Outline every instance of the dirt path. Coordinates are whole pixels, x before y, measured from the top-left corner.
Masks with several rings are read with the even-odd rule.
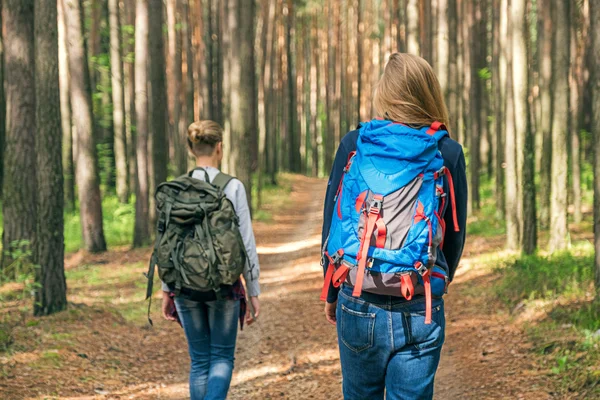
[[[322,280],[322,270],[319,263],[321,212],[325,182],[296,176],[289,204],[280,210],[273,210],[274,222],[255,224],[261,262],[262,315],[258,323],[239,333],[236,368],[229,398],[236,400],[264,399],[341,399],[341,380],[335,328],[326,323],[318,296]],[[40,338],[50,331],[54,337],[62,332],[78,332],[68,348],[58,351],[61,358],[60,368],[42,370],[26,367],[17,360],[0,358],[0,398],[123,399],[187,399],[188,358],[183,332],[177,325],[158,320],[158,308],[154,310],[155,326],[151,331],[143,326],[130,323],[101,308],[81,312],[76,322],[60,325],[61,317],[56,317],[51,326],[39,328]],[[469,262],[468,255],[476,252],[481,243],[476,240],[468,244],[465,260],[447,298],[447,337],[436,385],[436,399],[551,399],[542,374],[537,370],[522,331],[510,322],[509,316],[497,312],[492,302],[472,295],[471,285],[490,286],[490,277]],[[142,252],[123,252],[114,263],[144,261],[149,254]],[[26,354],[44,354],[40,348],[47,345],[44,338]],[[123,291],[142,290],[129,284],[123,287]]]

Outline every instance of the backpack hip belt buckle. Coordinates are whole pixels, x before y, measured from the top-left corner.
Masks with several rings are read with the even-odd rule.
[[[422,263],[421,262],[417,262],[414,267],[421,276],[423,276],[428,273],[428,268]]]

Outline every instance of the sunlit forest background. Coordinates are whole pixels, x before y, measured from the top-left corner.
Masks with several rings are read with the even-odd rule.
[[[225,127],[223,170],[244,182],[256,222],[272,225],[300,175],[326,179],[342,137],[361,122],[373,118],[372,93],[391,53],[406,52],[423,56],[437,73],[449,111],[451,136],[463,146],[468,162],[470,254],[484,254],[485,244],[495,243],[494,251],[478,262],[503,276],[489,288],[508,309],[549,302],[556,306],[542,335],[564,325],[575,342],[572,346],[552,345],[540,351],[552,356],[559,374],[572,377],[578,393],[596,394],[600,383],[598,350],[600,333],[600,239],[592,236],[600,227],[600,127],[600,4],[594,0],[6,0],[1,0],[0,73],[0,187],[2,246],[0,265],[0,301],[17,305],[22,315],[49,315],[67,309],[71,282],[76,285],[79,275],[65,270],[65,257],[151,247],[154,233],[153,192],[159,183],[183,174],[195,166],[186,149],[187,126],[196,119],[213,119]],[[19,326],[6,307],[0,318],[0,352],[11,352],[12,330]],[[314,179],[314,194],[325,191],[324,181]]]

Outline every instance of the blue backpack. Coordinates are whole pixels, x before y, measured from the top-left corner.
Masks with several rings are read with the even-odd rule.
[[[344,282],[353,287],[353,296],[359,297],[362,291],[384,295],[401,296],[410,301],[415,294],[424,294],[426,299],[426,324],[431,322],[431,296],[441,297],[446,292],[448,284],[448,271],[435,265],[438,249],[442,248],[445,229],[444,215],[447,195],[444,190],[444,176],[447,177],[455,230],[458,229],[452,177],[443,164],[443,159],[438,147],[439,140],[449,135],[445,126],[438,122],[421,129],[415,129],[396,122],[377,119],[364,124],[360,128],[356,152],[350,155],[335,197],[335,204],[329,236],[323,248],[324,259],[329,261],[321,297],[325,302],[330,282],[337,288]]]

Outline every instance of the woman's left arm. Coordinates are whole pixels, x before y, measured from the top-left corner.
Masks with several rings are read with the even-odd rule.
[[[260,292],[259,278],[260,270],[255,238],[252,227],[251,216],[247,198],[245,188],[242,182],[236,179],[231,182],[231,184],[237,184],[235,191],[235,207],[236,213],[239,219],[239,228],[248,257],[248,259],[243,271],[243,275],[247,286],[248,296],[253,297],[259,296]]]

